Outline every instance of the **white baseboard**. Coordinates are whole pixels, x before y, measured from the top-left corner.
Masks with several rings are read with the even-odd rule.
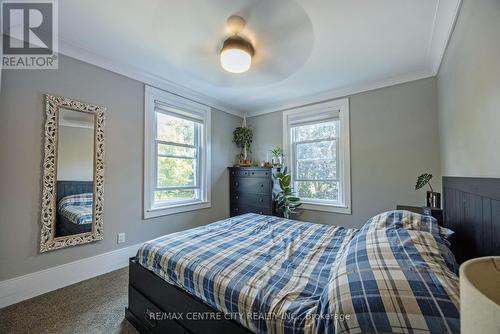
[[[68,263],[36,272],[6,280],[0,282],[0,308],[61,288],[81,281],[113,271],[127,266],[129,258],[135,255],[141,244],[137,244],[131,246]]]

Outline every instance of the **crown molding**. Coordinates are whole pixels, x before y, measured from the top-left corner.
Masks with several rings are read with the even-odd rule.
[[[59,53],[64,55],[81,61],[127,77],[168,92],[221,111],[241,117],[243,116],[244,112],[240,110],[237,110],[218,100],[176,83],[157,75],[122,62],[118,62],[87,50],[59,37]]]
[[[274,112],[283,111],[290,109],[327,101],[349,96],[378,89],[404,83],[436,76],[433,72],[428,70],[423,70],[387,79],[365,83],[332,91],[328,91],[318,94],[286,101],[286,103],[278,103],[273,106],[267,107],[269,108],[258,109],[252,112],[247,112],[246,117],[252,117]]]
[[[250,117],[334,99],[394,85],[417,80],[437,75],[443,59],[460,11],[462,0],[437,0],[433,23],[426,56],[426,69],[390,78],[357,84],[352,86],[294,99],[268,105],[262,108],[254,110],[235,109],[224,102],[213,98],[187,87],[181,85],[150,72],[122,62],[117,62],[87,50],[59,37],[59,53],[110,71],[125,76],[143,83],[222,111],[240,117],[246,115]]]
[[[427,61],[434,74],[437,75],[445,55],[446,50],[454,30],[462,4],[462,0],[437,0],[436,8],[431,36],[427,52]]]

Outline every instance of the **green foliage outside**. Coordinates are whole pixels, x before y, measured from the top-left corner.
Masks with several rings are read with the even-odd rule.
[[[293,129],[294,140],[296,144],[297,164],[297,178],[308,180],[306,181],[296,181],[296,187],[297,194],[302,198],[310,198],[337,201],[339,194],[339,185],[337,179],[337,132],[338,120],[316,124],[299,126]],[[314,142],[309,141],[314,140]]]
[[[158,154],[171,155],[175,157],[158,157],[157,174],[157,187],[166,187],[191,186],[195,185],[196,173],[196,149],[194,148],[168,144],[158,143]],[[157,112],[157,139],[172,143],[195,146],[195,130],[198,124],[194,122],[177,118]],[[179,190],[161,190],[155,192],[155,201],[180,200],[190,199],[195,197],[195,190],[191,189],[181,189]]]
[[[298,181],[297,184],[297,193],[300,197],[305,198],[310,198],[326,200],[337,201],[339,191],[338,182],[331,182],[305,181]]]
[[[318,139],[335,138],[337,137],[337,127],[338,121],[331,121],[327,122],[308,125],[300,126],[295,128],[295,141],[314,140]]]

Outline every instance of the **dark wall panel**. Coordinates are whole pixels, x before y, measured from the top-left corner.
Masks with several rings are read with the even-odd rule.
[[[459,263],[474,257],[492,255],[500,255],[500,179],[486,178],[474,178],[444,177],[443,182],[445,226],[455,231],[452,248]]]

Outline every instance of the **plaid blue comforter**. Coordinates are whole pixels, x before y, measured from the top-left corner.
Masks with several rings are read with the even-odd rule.
[[[374,217],[360,230],[308,223],[254,214],[248,214],[227,219],[205,226],[164,236],[143,244],[137,254],[138,262],[170,283],[182,288],[256,333],[361,333],[365,332],[432,333],[458,333],[458,281],[449,264],[455,261],[449,257],[434,220],[404,211],[395,211]]]
[[[60,215],[66,218],[71,222],[75,224],[91,224],[93,220],[92,214],[93,206],[93,193],[83,193],[81,194],[77,194],[64,197],[59,201],[58,206],[58,211]]]
[[[390,211],[371,218],[351,241],[340,259],[320,300],[320,314],[353,314],[346,321],[328,321],[318,323],[318,332],[337,333],[459,333],[459,282],[456,273],[456,262],[444,239],[436,219],[406,211]]]

